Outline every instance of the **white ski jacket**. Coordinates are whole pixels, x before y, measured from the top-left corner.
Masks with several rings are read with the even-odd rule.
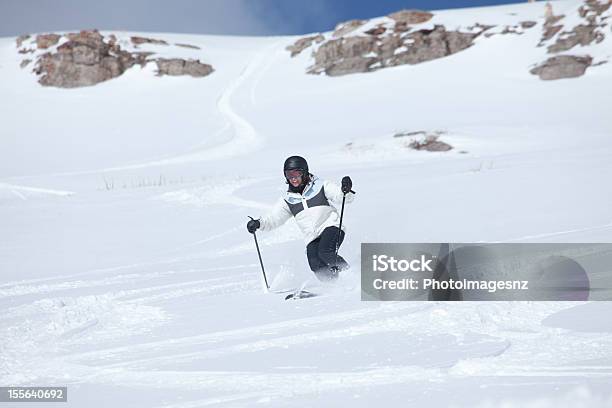
[[[340,187],[332,182],[322,180],[313,175],[311,180],[301,194],[288,191],[285,196],[280,198],[271,211],[260,218],[260,230],[268,231],[278,227],[284,223],[293,215],[304,237],[307,244],[319,237],[325,228],[339,225],[339,216],[336,208],[330,205],[329,200],[337,204],[342,204],[343,194]],[[346,203],[352,202],[354,198],[354,193],[347,193],[346,198]],[[341,229],[345,230],[344,224]]]

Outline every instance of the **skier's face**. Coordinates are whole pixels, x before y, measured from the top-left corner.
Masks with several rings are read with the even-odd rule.
[[[303,172],[299,170],[289,170],[285,172],[285,174],[286,178],[293,187],[297,187],[301,185],[303,180]]]

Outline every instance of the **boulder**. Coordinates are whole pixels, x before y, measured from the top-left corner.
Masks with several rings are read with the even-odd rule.
[[[63,88],[71,88],[89,86],[120,76],[128,69],[135,65],[145,66],[149,61],[156,61],[158,68],[158,75],[189,75],[195,77],[201,77],[209,74],[214,70],[211,66],[194,60],[170,59],[150,59],[154,52],[130,52],[122,50],[115,35],[109,35],[107,39],[96,30],[86,30],[76,33],[69,33],[64,36],[65,42],[58,46],[55,52],[47,52],[39,56],[33,71],[40,76],[39,81],[43,86],[53,86]],[[151,43],[156,44],[166,43],[161,40],[150,39],[143,37],[131,37],[132,43],[137,44]],[[45,35],[43,41],[59,41],[49,35]],[[24,61],[21,66],[28,64]]]
[[[368,72],[371,70],[371,66],[378,62],[378,59],[374,57],[356,57],[352,58],[346,58],[339,61],[326,67],[324,72],[329,76],[339,76],[348,74],[352,73],[363,72]]]
[[[612,1],[586,0],[585,3],[586,7],[590,10],[587,10],[587,14],[590,12],[599,16],[609,9],[612,5]]]
[[[57,48],[57,52],[53,53],[48,52],[39,57],[34,72],[42,77],[38,81],[45,86],[52,86],[64,88],[72,88],[93,85],[121,75],[126,70],[142,60],[127,52],[121,50],[118,45],[112,46],[103,41],[103,36],[95,30],[67,34],[68,40]]]
[[[402,38],[399,34],[394,34],[385,37],[381,39],[378,43],[377,50],[378,56],[380,60],[382,66],[386,66],[397,51],[399,49],[404,45]]]
[[[563,27],[562,25],[556,25],[556,26],[544,24],[543,31],[543,35],[542,37],[539,45],[542,45],[542,43],[549,40],[557,34]]]
[[[321,45],[313,54],[315,63],[308,69],[308,73],[317,74],[323,73],[336,76],[360,72],[368,72],[375,69],[406,64],[415,64],[439,58],[458,52],[471,46],[474,38],[483,33],[465,33],[457,31],[446,31],[445,26],[437,25],[431,30],[421,30],[402,35],[394,32],[381,32],[376,35],[372,34],[365,36],[352,36],[329,40]]]
[[[168,45],[167,41],[162,40],[143,37],[135,36],[131,36],[130,39],[133,45],[137,46],[143,44]]]
[[[336,76],[357,72],[367,72],[372,64],[377,61],[374,57],[365,55],[374,52],[376,45],[376,38],[369,36],[355,36],[330,40],[320,46],[314,53],[315,65],[309,69],[309,73],[318,73],[322,72],[331,73]],[[358,60],[363,59],[363,61]]]
[[[601,42],[603,39],[603,34],[596,30],[596,25],[579,25],[569,32],[564,32],[557,38],[556,42],[548,47],[548,53],[557,53],[562,51],[566,51],[577,45],[585,46],[590,44],[594,41]]]
[[[450,151],[453,147],[446,143],[439,140],[437,135],[428,135],[422,140],[414,140],[409,143],[408,146],[409,147],[416,150],[421,150],[433,152],[437,152]]]
[[[286,50],[290,51],[292,58],[299,54],[305,49],[309,47],[314,43],[319,43],[324,41],[324,37],[319,34],[315,35],[298,39],[295,43],[286,47]]]
[[[426,11],[416,10],[400,10],[402,11],[395,12],[388,15],[388,17],[394,20],[396,24],[401,23],[406,25],[417,24],[423,23],[429,21],[433,17],[432,13]]]
[[[531,70],[531,74],[538,75],[543,80],[552,80],[578,77],[583,75],[588,67],[592,65],[592,58],[589,56],[579,56],[563,55],[549,58],[544,62]]]
[[[332,35],[333,38],[338,38],[343,36],[353,31],[363,25],[367,21],[363,20],[352,20],[343,22],[336,25],[335,30]]]
[[[38,49],[46,49],[57,44],[58,43],[61,36],[56,34],[40,34],[36,36],[36,44]]]
[[[175,43],[176,46],[186,48],[200,50],[201,48],[197,46],[189,44],[187,44]]]
[[[393,56],[388,64],[392,66],[407,64],[416,64],[447,56],[468,48],[473,44],[473,40],[481,33],[464,33],[457,31],[446,31],[445,27],[440,25],[436,25],[433,30],[421,30],[411,33],[406,37],[412,41],[405,51],[397,53]]]
[[[520,22],[520,24],[523,29],[526,29],[534,27],[537,23],[534,21],[524,21]]]
[[[587,0],[579,9],[579,16],[586,20],[584,24],[579,24],[569,31],[565,31],[559,34],[555,43],[548,47],[548,53],[556,53],[569,50],[578,45],[585,46],[589,45],[594,42],[598,43],[604,40],[604,33],[599,29],[602,25],[603,21],[609,17],[602,17],[602,14],[608,10],[612,3],[611,1],[600,3],[595,0]]]
[[[157,74],[159,76],[168,75],[172,76],[189,75],[193,77],[203,77],[208,75],[214,71],[211,65],[202,63],[198,60],[187,60],[175,58],[167,59],[160,58],[155,60],[158,69]]]
[[[81,44],[89,46],[93,48],[101,47],[105,45],[104,41],[104,37],[98,32],[100,31],[93,29],[95,30],[83,30],[77,33],[69,33],[65,36],[72,42]]]
[[[500,34],[502,35],[509,34],[515,34],[519,35],[523,34],[523,32],[519,30],[517,26],[510,26],[506,25]]]

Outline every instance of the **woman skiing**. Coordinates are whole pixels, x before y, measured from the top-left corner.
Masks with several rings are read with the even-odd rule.
[[[351,178],[346,175],[342,180],[340,187],[329,181],[320,179],[309,172],[307,161],[302,156],[291,156],[285,160],[283,171],[289,189],[279,200],[271,211],[257,220],[250,220],[247,224],[247,230],[252,234],[258,229],[267,231],[277,228],[293,216],[305,237],[307,258],[310,268],[320,280],[333,280],[337,278],[339,271],[348,268],[348,264],[337,252],[345,236],[345,232],[339,228],[339,217],[336,209],[329,202],[341,203],[344,196],[349,203],[353,201],[354,195]]]

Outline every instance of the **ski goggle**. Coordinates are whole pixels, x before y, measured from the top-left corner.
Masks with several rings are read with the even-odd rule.
[[[287,179],[295,179],[302,178],[304,174],[305,173],[301,170],[288,170],[284,172]]]

